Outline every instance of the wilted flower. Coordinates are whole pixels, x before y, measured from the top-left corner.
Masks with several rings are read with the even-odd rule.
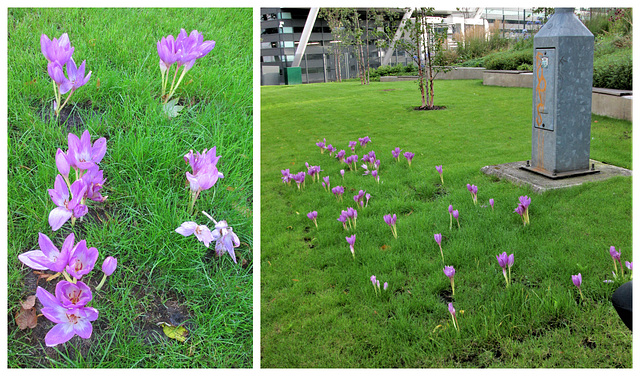
[[[232,227],[228,226],[227,222],[224,220],[216,222],[208,214],[207,216],[216,223],[214,230],[211,232],[216,242],[215,247],[216,256],[221,257],[225,252],[229,254],[233,261],[237,264],[237,261],[234,249],[240,246],[240,241],[237,235],[233,231]]]
[[[175,230],[175,231],[184,236],[195,235],[198,240],[204,243],[204,245],[208,248],[210,243],[215,240],[214,236],[209,228],[205,225],[199,225],[195,222],[190,221],[186,222],[183,222],[180,227]]]

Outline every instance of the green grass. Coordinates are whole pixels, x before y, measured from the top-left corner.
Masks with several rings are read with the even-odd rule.
[[[252,367],[253,286],[252,169],[252,9],[77,9],[9,9],[8,14],[8,278],[8,366],[12,368],[52,367],[151,368]],[[19,330],[13,319],[21,300],[35,293],[36,283],[52,292],[56,282],[37,282],[31,270],[21,264],[16,255],[37,248],[38,231],[48,235],[58,247],[70,231],[101,252],[95,270],[82,280],[94,288],[102,277],[99,267],[108,254],[118,258],[118,268],[100,292],[94,293],[93,305],[101,312],[90,339],[75,338],[54,348],[45,348],[44,335],[54,324],[40,316],[36,329]],[[79,135],[87,128],[94,139],[107,138],[107,153],[100,165],[107,180],[103,190],[108,201],[91,205],[88,215],[72,229],[69,223],[54,233],[48,224],[48,212],[55,207],[48,195],[57,173],[54,157],[57,147],[66,151],[68,131]],[[181,28],[200,31],[206,40],[215,39],[216,47],[189,70],[176,94],[186,106],[179,117],[169,120],[160,108],[161,83],[156,42],[168,34],[177,35]],[[48,115],[54,95],[44,56],[40,52],[40,34],[58,38],[64,32],[68,32],[77,64],[86,59],[87,69],[93,72],[89,83],[76,92],[68,105],[73,111],[65,124],[59,124]],[[174,231],[182,222],[191,220],[213,226],[200,210],[231,225],[243,244],[237,249],[238,265],[227,256],[220,258],[193,237],[185,238]],[[190,170],[182,158],[191,149],[199,151],[216,146],[221,158],[217,166],[224,176],[213,188],[200,194],[194,217],[188,215],[189,191],[184,172]],[[190,335],[184,344],[165,336],[156,324],[160,322],[184,323]]]
[[[480,81],[465,81],[436,81],[436,104],[447,108],[439,111],[412,111],[419,103],[419,93],[413,82],[373,83],[367,87],[354,83],[265,87],[261,88],[261,256],[261,367],[632,367],[632,337],[611,306],[610,295],[622,282],[602,283],[611,277],[610,245],[622,250],[622,259],[631,261],[632,178],[624,177],[541,194],[480,173],[481,166],[526,160],[531,156],[531,91],[526,89],[483,86]],[[593,116],[591,158],[631,169],[631,123],[627,122]],[[381,161],[379,185],[369,176],[348,170],[343,181],[338,171],[345,166],[314,146],[323,139],[350,155],[347,142],[368,135],[372,141],[365,150],[356,146],[356,155],[373,150]],[[304,163],[322,166],[321,176],[330,176],[331,186],[345,185],[344,202],[340,202],[309,179],[302,190],[281,183],[281,170],[306,171]],[[442,233],[445,264],[456,267],[454,305],[458,313],[460,333],[452,327],[447,305],[451,290],[433,234]],[[352,198],[361,188],[372,195],[367,207],[358,210],[357,229],[345,231],[337,220],[341,210],[356,206]],[[515,253],[511,287],[507,288],[495,256],[501,252]],[[530,225],[525,228],[514,210],[521,195],[531,196]],[[390,154],[396,146],[416,154],[410,168],[403,156],[397,164]],[[449,229],[449,203],[460,211],[460,228]],[[397,213],[397,241],[382,218],[387,213]],[[368,278],[373,275],[390,286],[377,297]],[[584,303],[571,281],[571,274],[582,273]],[[465,184],[478,185],[478,206],[474,206]],[[354,261],[344,237],[356,234]],[[318,210],[318,229],[305,215],[312,210]],[[434,166],[443,164],[444,187]],[[495,198],[495,211],[488,207],[489,198]]]

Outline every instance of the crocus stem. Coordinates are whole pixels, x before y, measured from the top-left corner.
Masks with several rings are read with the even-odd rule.
[[[179,71],[179,67],[177,64],[175,70],[174,75],[170,89],[170,92],[165,99],[164,103],[166,104],[172,95],[174,88],[175,78],[176,80],[178,69]]]
[[[207,213],[204,211],[202,211],[203,214],[212,221],[216,224],[217,224],[217,221],[214,220],[212,216],[211,216]]]
[[[452,228],[452,216],[450,213],[450,231]]]
[[[619,260],[621,267],[622,276],[624,279],[624,269],[622,264],[621,259]]]
[[[503,273],[505,280],[507,288],[508,286],[509,288],[509,280],[507,278],[507,274],[505,270],[503,268]]]
[[[441,181],[442,186],[443,184],[443,177],[444,176],[440,175]]]
[[[455,316],[452,315],[452,321],[455,329],[458,330],[458,328],[456,322]]]
[[[451,282],[452,292],[452,296],[456,294],[455,293],[454,281],[452,277]]]
[[[107,278],[107,275],[105,274],[103,274],[103,278],[101,280],[99,284],[95,289],[97,291],[99,291],[101,289]]]
[[[510,283],[510,278],[511,280],[510,275],[510,267],[508,267],[508,279]]]
[[[172,89],[167,99],[168,100],[173,94],[178,87],[187,71],[186,69],[183,69],[178,81],[175,86],[176,87],[172,87]],[[175,81],[175,77],[174,75],[174,79]],[[177,74],[177,69],[176,72]]]
[[[68,273],[67,273],[65,269],[64,271],[63,269],[62,274],[64,277],[68,282],[72,282],[72,280]]]
[[[442,249],[440,243],[439,246],[441,253],[443,263],[444,265],[444,258]]]
[[[316,228],[318,227],[316,219],[314,219],[314,223]]]
[[[459,331],[459,325],[457,321],[457,319],[458,318],[454,317],[454,320],[456,324],[456,330]]]
[[[192,200],[190,204],[189,211],[190,215],[194,214],[193,213],[193,209],[196,201],[199,195],[200,191],[199,189],[198,191],[194,192],[192,192]]]
[[[579,287],[579,291],[581,298],[581,300],[584,300],[584,298],[580,288]]]
[[[458,228],[460,229],[459,219],[457,219]]]
[[[71,90],[71,91],[64,102],[59,108],[58,106],[58,111],[61,111],[62,109],[67,103],[71,97],[75,90]]]

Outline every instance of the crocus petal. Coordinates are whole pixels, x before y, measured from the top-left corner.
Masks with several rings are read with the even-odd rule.
[[[72,324],[67,322],[68,323],[60,323],[56,325],[46,334],[45,338],[45,342],[46,346],[51,347],[55,346],[59,344],[64,343],[70,340],[75,334],[74,328]]]
[[[106,138],[102,137],[100,138],[94,142],[91,151],[92,160],[95,164],[100,163],[106,153]]]
[[[175,231],[184,236],[188,236],[192,235],[195,231],[196,227],[198,226],[197,223],[189,221],[190,222],[186,222],[182,223],[180,227],[175,230]]]
[[[72,211],[62,207],[56,207],[49,213],[48,222],[52,229],[52,231],[56,231],[62,227],[62,225],[72,217],[73,213]]]
[[[40,302],[41,302],[44,307],[56,307],[60,306],[61,307],[60,303],[54,295],[50,293],[42,287],[38,286],[36,292],[36,296]]]
[[[18,257],[21,262],[27,266],[33,269],[38,270],[45,270],[49,269],[49,265],[50,261],[40,250],[33,250],[20,254]]]
[[[85,339],[90,337],[92,333],[92,325],[88,319],[80,319],[73,327],[74,330],[77,335]]]
[[[66,184],[63,177],[61,175],[57,175],[54,184],[54,189],[48,189],[48,192],[52,200],[57,206],[61,207],[65,207],[68,201],[69,197],[69,192]]]
[[[68,177],[69,172],[70,170],[70,166],[67,159],[66,154],[59,148],[58,147],[55,158],[56,166],[61,175]]]

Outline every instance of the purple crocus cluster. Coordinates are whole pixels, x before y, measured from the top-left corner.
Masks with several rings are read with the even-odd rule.
[[[406,152],[403,154],[406,159],[407,159],[409,166],[411,166],[411,163],[413,158],[415,154],[411,152]]]
[[[373,275],[370,278],[370,280],[374,288],[374,292],[376,293],[376,297],[377,296],[379,292],[381,295],[380,282],[376,277],[377,276]],[[388,282],[384,282],[383,286],[383,290],[386,291],[388,287]]]
[[[357,215],[357,210],[353,208],[350,207],[346,209],[348,210],[342,210],[340,215],[337,220],[343,224],[343,228],[347,230],[347,225],[348,223],[348,228],[354,229],[354,231],[356,227]]]
[[[324,190],[326,191],[330,191],[330,177],[328,176],[324,176],[323,179],[322,185]]]
[[[327,149],[326,144],[326,138],[324,138],[323,141],[319,142],[316,143],[316,147],[317,146],[320,148],[321,154],[324,154],[324,151]]]
[[[55,38],[52,41],[47,35],[42,34],[40,40],[41,50],[48,62],[47,71],[54,84],[54,92],[55,96],[54,107],[55,116],[59,116],[61,110],[66,105],[73,94],[76,90],[87,83],[91,75],[91,71],[85,75],[85,60],[78,67],[72,57],[74,51],[74,47],[72,47],[67,33],[63,33],[59,39]],[[62,94],[70,93],[62,104]],[[67,77],[64,73],[63,68],[66,64]]]
[[[191,200],[189,210],[192,214],[196,200],[202,191],[210,189],[219,179],[225,176],[217,170],[217,163],[221,156],[216,156],[216,146],[209,150],[204,149],[202,153],[196,152],[195,155],[192,149],[184,157],[185,163],[191,166],[192,172],[186,172],[186,178],[189,184],[191,192]]]
[[[358,155],[354,154],[345,158],[344,162],[348,165],[350,170],[356,171],[357,169],[356,165],[358,160]]]
[[[319,173],[324,170],[322,170],[320,166],[312,166],[307,162],[305,162],[305,166],[307,167],[307,175],[308,175],[312,178],[312,182],[314,182],[319,179]]]
[[[342,197],[344,193],[344,187],[342,186],[337,186],[331,189],[331,190],[333,194],[334,194],[338,201],[342,201]]]
[[[92,271],[99,256],[98,250],[94,247],[87,247],[86,239],[75,243],[75,235],[71,232],[63,242],[61,249],[57,248],[45,234],[39,233],[38,243],[41,249],[29,251],[19,255],[19,260],[28,267],[37,270],[50,270],[63,275],[65,280],[58,282],[55,289],[55,296],[41,287],[37,287],[36,296],[43,305],[41,312],[48,319],[56,324],[45,336],[45,344],[50,347],[66,342],[77,334],[82,338],[89,338],[92,333],[91,321],[95,321],[98,317],[98,309],[86,306],[93,298],[90,287],[80,280],[84,276]],[[102,270],[104,274],[101,283],[96,287],[98,291],[102,287],[107,276],[112,274],[117,266],[117,259],[110,256],[103,261]]]
[[[315,225],[316,229],[318,227],[317,222],[317,218],[318,214],[317,211],[312,211],[307,214],[307,217],[313,221]]]
[[[192,30],[188,36],[185,29],[182,28],[176,39],[171,34],[157,42],[157,49],[159,57],[159,64],[162,76],[162,95],[165,105],[172,96],[188,70],[192,68],[196,60],[205,56],[215,47],[215,40],[204,41],[203,35],[196,30]],[[176,62],[176,66],[169,92],[165,97],[166,87],[169,81],[170,67]],[[184,68],[176,84],[176,78],[180,67]]]
[[[477,199],[478,187],[475,185],[467,184],[467,189],[470,193],[471,194],[474,205],[478,204],[477,203]]]
[[[621,256],[621,251],[616,251],[616,248],[612,245],[609,250],[610,255],[612,258],[614,265],[615,272],[612,272],[614,276],[614,278],[617,278],[618,269],[617,268],[618,263],[620,266],[620,272],[623,278],[624,278],[624,269],[622,265]],[[626,261],[625,260],[625,264],[627,268],[631,271],[632,271],[632,262]]]
[[[358,144],[358,142],[356,141],[349,141],[349,148],[353,151],[351,152],[355,153],[355,148]]]
[[[358,142],[360,143],[361,147],[366,148],[367,143],[368,143],[372,140],[368,137],[370,136],[366,136],[362,138],[358,138]]]
[[[398,147],[395,148],[395,149],[391,151],[393,158],[395,158],[398,163],[399,161],[399,157],[402,151],[403,150]]]
[[[513,266],[514,262],[514,254],[507,255],[507,254],[508,253],[504,252],[502,254],[496,255],[496,257],[498,261],[501,268],[502,268],[504,277],[506,282],[506,286],[509,287],[510,283],[510,274],[511,266]],[[508,278],[507,275],[507,267],[508,269]]]
[[[282,176],[282,182],[285,184],[290,185],[291,180],[293,180],[294,176],[290,171],[289,169],[284,169],[286,170],[281,170]]]
[[[98,165],[106,153],[106,141],[104,137],[98,139],[92,145],[90,132],[86,129],[79,139],[74,133],[68,133],[68,149],[65,153],[61,149],[57,150],[55,157],[56,166],[59,173],[56,177],[53,189],[48,189],[48,193],[56,207],[49,213],[48,222],[54,232],[70,219],[73,227],[76,219],[84,216],[88,213],[87,200],[102,202],[107,198],[100,193],[105,182],[103,171],[99,169]],[[69,176],[73,167],[74,174]]]
[[[366,194],[366,191],[363,190],[359,190],[358,194],[354,196],[353,197],[353,198],[357,205],[361,208],[365,207],[365,203],[364,199]],[[367,203],[368,201],[368,196],[367,198]]]

